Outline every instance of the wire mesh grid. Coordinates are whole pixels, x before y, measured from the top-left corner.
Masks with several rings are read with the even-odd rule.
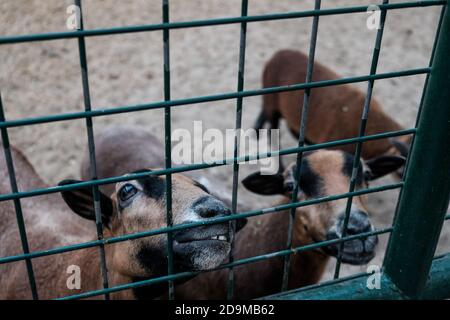
[[[365,136],[365,131],[374,84],[376,80],[426,74],[426,88],[433,69],[433,59],[428,66],[423,68],[383,73],[377,73],[377,67],[386,16],[389,10],[418,7],[443,6],[436,39],[439,35],[447,1],[414,1],[390,4],[388,0],[384,0],[379,6],[381,10],[381,21],[375,42],[369,74],[333,80],[312,81],[312,76],[320,16],[366,12],[369,6],[359,6],[343,8],[321,9],[321,0],[315,0],[314,10],[253,16],[248,16],[248,0],[242,0],[240,17],[180,22],[169,22],[169,0],[162,0],[162,23],[158,24],[90,30],[84,30],[81,13],[81,27],[78,31],[0,37],[0,45],[71,38],[78,40],[79,55],[85,111],[6,121],[0,95],[0,128],[12,193],[0,195],[0,201],[13,200],[24,254],[0,258],[0,264],[25,260],[33,299],[39,298],[31,259],[98,246],[100,257],[100,268],[103,281],[102,289],[65,297],[62,299],[78,299],[102,295],[108,300],[110,293],[164,282],[168,283],[169,299],[175,299],[174,280],[195,276],[199,272],[184,272],[174,273],[173,246],[173,232],[199,226],[228,222],[231,236],[236,227],[236,220],[266,214],[275,214],[288,210],[290,214],[288,237],[285,250],[239,260],[235,260],[232,249],[228,262],[213,270],[229,269],[227,298],[232,299],[234,295],[234,267],[277,257],[284,257],[284,263],[281,292],[286,291],[288,286],[291,254],[311,250],[333,244],[340,244],[340,253],[344,242],[373,235],[395,233],[395,226],[355,235],[346,235],[353,197],[388,190],[403,189],[405,181],[393,184],[359,190],[355,190],[357,170],[360,165],[361,149],[364,142],[418,133],[417,127],[408,129]],[[304,89],[303,107],[297,147],[252,156],[248,155],[238,157],[238,143],[235,139],[234,158],[208,164],[204,163],[171,167],[171,109],[178,106],[223,100],[236,99],[236,109],[235,130],[242,127],[243,100],[247,97]],[[105,36],[117,34],[154,31],[163,31],[164,73],[164,101],[104,109],[92,109],[90,95],[85,38],[93,36]],[[90,159],[90,181],[61,186],[24,191],[18,190],[8,136],[8,128],[67,120],[85,119]],[[171,99],[170,72],[170,30],[182,28],[203,27],[225,24],[240,24],[239,60],[236,92],[174,100]],[[93,118],[103,116],[164,108],[165,138],[165,169],[136,173],[125,176],[97,179]],[[303,18],[313,17],[311,31],[307,75],[304,83],[253,90],[244,90],[245,58],[247,24],[252,22]],[[92,188],[96,220],[97,240],[40,251],[30,252],[20,199],[76,189],[85,187]],[[99,198],[99,186],[107,184],[153,176],[166,175],[166,227],[122,236],[104,238],[101,209]],[[224,217],[212,218],[205,222],[174,225],[172,217],[172,174],[226,165],[233,164],[232,197],[232,215]],[[367,82],[367,88],[358,137],[305,146],[305,132],[311,89],[358,82]],[[239,165],[246,161],[296,153],[296,184],[290,203],[268,208],[237,213]],[[166,233],[168,241],[168,268],[166,276],[110,287],[108,281],[107,262],[105,256],[105,245],[152,236]],[[299,202],[297,195],[303,152],[338,146],[356,144],[353,169],[348,192]],[[296,247],[292,247],[292,232],[296,208],[330,201],[347,198],[342,238]],[[340,283],[361,277],[360,274],[340,279],[341,254],[338,254],[334,277],[330,284]],[[81,0],[76,0],[75,4],[81,9]],[[424,103],[425,89],[420,106]],[[441,221],[450,219],[448,214]],[[308,289],[320,287],[316,285]]]

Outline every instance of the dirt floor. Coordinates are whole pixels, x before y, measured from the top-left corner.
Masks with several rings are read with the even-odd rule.
[[[79,111],[84,109],[81,83],[77,40],[59,40],[25,44],[5,45],[0,47],[0,88],[8,120]],[[89,38],[87,44],[90,86],[93,108],[106,108],[159,101],[163,99],[162,32],[152,32]],[[171,64],[172,98],[177,99],[232,91],[236,91],[239,41],[239,25],[171,30]],[[51,184],[56,184],[62,178],[78,175],[79,162],[86,146],[85,122],[78,120],[9,129],[12,143],[24,152],[41,175]],[[388,13],[378,71],[384,72],[428,66],[440,9],[432,8],[395,10]],[[366,75],[369,71],[376,31],[367,30],[366,21],[368,14],[321,16],[319,29],[316,59],[328,65],[344,76]],[[263,66],[275,51],[284,48],[308,50],[308,46],[312,19],[250,23],[248,27],[245,84],[246,89],[261,88],[260,78]],[[66,7],[72,2],[57,0],[1,0],[0,5],[0,35],[7,35],[66,31]],[[96,28],[157,23],[161,21],[161,1],[151,0],[84,0],[85,28]],[[374,94],[388,113],[406,127],[414,126],[425,76],[414,76],[405,78],[376,81]],[[216,102],[175,108],[173,112],[173,127],[192,129],[194,120],[203,120],[203,128],[234,128],[236,100]],[[240,12],[240,0],[171,0],[171,21],[237,16]],[[140,125],[157,135],[163,142],[163,111],[158,110],[95,118],[95,130],[113,124]],[[369,196],[370,208],[376,227],[391,226],[398,192],[389,191]],[[250,1],[249,14],[253,15],[274,12],[286,12],[312,9],[314,1],[277,0]],[[261,97],[244,99],[243,127],[251,127],[260,109]],[[249,193],[240,187],[240,200],[255,208],[269,205],[275,199],[260,197]],[[229,191],[231,183],[231,166],[211,170],[216,177],[224,180]],[[450,224],[448,221],[437,251],[445,252],[450,250]],[[357,0],[322,1],[327,8],[362,4]],[[282,147],[294,146],[296,142],[282,124]],[[383,235],[376,258],[370,264],[382,264],[384,250],[388,239]],[[352,267],[344,265],[342,275],[366,270],[366,266]],[[331,262],[324,280],[331,278],[335,260]],[[250,172],[246,165],[242,167],[241,178]],[[392,178],[385,178],[376,185],[393,182]],[[358,84],[363,90],[367,84]]]

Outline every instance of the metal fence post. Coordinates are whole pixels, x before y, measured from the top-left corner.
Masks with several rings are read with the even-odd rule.
[[[396,219],[384,263],[385,273],[402,292],[412,298],[419,298],[426,283],[432,260],[437,244],[449,201],[450,193],[450,63],[448,57],[450,50],[450,12],[448,8],[449,0],[443,17],[441,30],[434,55],[433,63],[423,102],[421,113],[406,175],[404,187],[401,194],[397,211]]]
[[[170,66],[170,34],[169,29],[163,29],[163,55],[164,85],[164,101],[171,101],[171,89]],[[172,166],[171,145],[171,109],[167,106],[164,110],[165,152],[165,168],[169,170]],[[168,227],[173,226],[172,197],[172,174],[170,173],[165,174],[166,180],[166,222]],[[173,232],[167,232],[167,250],[168,274],[169,276],[174,273],[173,242]],[[162,15],[163,23],[169,23],[169,16],[170,12],[169,5],[169,0],[162,0]],[[168,296],[170,300],[175,300],[175,288],[174,283],[171,279],[168,283]]]

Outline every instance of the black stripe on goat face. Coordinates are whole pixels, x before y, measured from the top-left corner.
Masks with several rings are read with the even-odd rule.
[[[164,196],[166,187],[166,184],[165,179],[159,176],[153,175],[149,176],[147,176],[136,180],[141,186],[143,189],[144,194],[150,198],[157,200],[161,200]],[[134,173],[146,172],[151,171],[147,169],[147,170],[144,169],[139,171],[133,172]]]
[[[195,180],[193,180],[193,184],[201,189],[205,192],[209,194],[210,194],[210,192],[204,185],[199,182]]]
[[[120,185],[117,191],[118,206],[120,211],[127,207],[132,202],[127,198],[127,194],[131,198],[134,194],[141,192],[147,197],[157,201],[161,201],[162,204],[165,201],[166,185],[165,177],[154,175],[150,175]],[[199,188],[210,195],[210,191],[202,184],[195,180],[191,180],[193,185]],[[134,174],[148,172],[153,171],[149,169],[141,169],[131,172]]]
[[[157,176],[148,176],[143,178],[137,179],[139,183],[143,188],[145,194],[151,198],[156,200],[160,200],[165,194],[166,186],[164,178]],[[192,180],[193,185],[199,188],[210,195],[210,191],[202,184],[196,180]],[[152,171],[149,169],[142,169],[132,172],[135,173],[140,173]]]
[[[309,162],[308,157],[303,157],[299,177],[300,184],[298,189],[303,193],[309,198],[313,198],[321,196],[323,194],[323,190],[324,182],[321,176],[314,171],[311,167]],[[285,180],[285,187],[288,183],[287,189],[291,188],[293,191],[293,185],[295,174],[296,174],[297,166],[293,165],[289,172]]]
[[[344,161],[343,162],[342,172],[347,178],[351,179],[353,169],[353,165],[355,157],[353,155],[346,152],[342,152]],[[363,163],[360,159],[360,161],[356,177],[356,186],[361,187],[366,181],[367,180],[365,176]]]
[[[165,185],[165,180],[158,176],[149,176],[137,180],[144,188],[144,192],[150,197],[156,199],[160,199],[164,195],[166,186]],[[199,188],[210,195],[210,191],[202,184],[196,180],[192,180],[193,185]],[[147,169],[140,169],[131,173],[142,173],[151,171],[153,170]]]

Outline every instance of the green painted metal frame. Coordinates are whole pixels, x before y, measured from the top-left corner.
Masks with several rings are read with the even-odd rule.
[[[312,78],[314,63],[317,38],[318,34],[319,16],[314,16],[313,19],[310,40],[310,44],[305,82],[307,84],[312,82]],[[306,88],[304,94],[302,113],[301,114],[300,127],[298,139],[298,147],[300,148],[305,145],[305,136],[311,90],[311,88]],[[291,203],[294,203],[298,201],[298,196],[300,180],[300,175],[302,164],[303,152],[297,152],[296,163],[296,169],[294,179],[295,183],[293,193],[292,191]],[[290,215],[289,220],[287,240],[287,248],[292,250],[293,230],[296,214],[296,208],[292,207],[289,211]],[[284,261],[283,276],[282,281],[281,292],[286,291],[288,287],[290,267],[290,261],[291,255],[286,255]],[[320,10],[321,4],[321,0],[315,0],[314,10]]]
[[[212,26],[241,23],[245,22],[249,23],[256,22],[302,18],[317,16],[334,15],[357,13],[365,13],[369,9],[370,5],[356,6],[342,8],[335,8],[284,13],[225,18],[182,22],[177,22],[157,24],[134,26],[87,30],[75,32],[61,32],[38,34],[10,36],[1,37],[0,44],[8,44],[39,41],[47,41],[60,39],[77,38],[80,36],[88,37],[95,36],[104,36],[117,34],[132,33],[162,30]],[[393,10],[411,8],[437,6],[447,5],[447,0],[426,0],[424,1],[413,1],[384,5],[380,4],[379,9]]]
[[[239,61],[238,70],[237,92],[242,92],[244,88],[245,61],[246,47],[247,23],[242,21],[240,31]],[[236,134],[234,141],[234,152],[232,190],[232,206],[231,211],[234,216],[237,212],[237,206],[239,169],[238,154],[239,144],[238,137]],[[229,225],[229,238],[231,241],[231,248],[229,258],[229,264],[233,264],[234,260],[234,236],[236,228],[236,220],[230,220]],[[236,108],[235,131],[240,130],[242,126],[242,115],[243,97],[238,97],[236,101]],[[227,295],[227,299],[231,300],[234,296],[234,273],[232,265],[229,269],[228,278]],[[241,5],[241,17],[246,17],[248,13],[248,0],[242,0]]]
[[[89,84],[87,59],[86,46],[84,37],[79,37],[78,40],[79,53],[81,72],[83,93],[85,109],[88,112],[92,110],[91,103]],[[88,142],[90,166],[90,177],[94,182],[97,178],[97,171],[95,147],[92,117],[85,117]],[[100,199],[99,189],[98,185],[93,185],[92,189],[94,204],[97,239],[102,241],[103,237],[103,226]],[[104,244],[99,245],[100,263],[100,267],[101,271],[103,288],[106,289],[109,287],[108,279],[106,258]],[[80,9],[80,31],[84,28],[81,0],[76,0],[75,3]],[[105,300],[109,300],[109,294],[105,292]]]
[[[317,286],[306,287],[288,292],[282,295],[276,295],[263,298],[264,299],[272,299],[307,300],[311,299],[324,300],[341,300],[345,299],[366,300],[381,300],[385,299],[394,300],[400,300],[409,299],[386,274],[381,274],[380,285],[380,289],[374,289],[370,290],[366,287],[370,276],[366,273],[359,274],[327,282]],[[422,289],[420,299],[447,299],[450,295],[450,254],[433,259],[428,279],[426,286]]]
[[[285,265],[281,293],[267,298],[280,299],[398,299],[419,298],[430,299],[450,297],[450,254],[433,258],[438,237],[443,223],[450,218],[446,213],[450,192],[450,109],[445,105],[450,99],[450,62],[444,58],[450,48],[450,18],[449,1],[414,1],[391,4],[386,0],[378,6],[382,11],[382,26],[389,10],[418,7],[443,6],[430,67],[386,73],[376,73],[383,29],[378,30],[370,74],[334,80],[313,82],[311,77],[320,16],[367,12],[368,6],[320,9],[321,0],[316,0],[314,10],[253,16],[248,16],[248,0],[241,0],[241,17],[179,22],[169,22],[169,0],[162,0],[162,24],[91,30],[81,29],[77,31],[0,37],[0,45],[72,38],[78,39],[85,111],[6,121],[0,95],[0,127],[12,192],[0,195],[0,201],[13,200],[24,254],[0,258],[0,265],[25,260],[33,299],[39,299],[31,259],[92,247],[99,247],[101,273],[103,277],[103,289],[66,297],[61,299],[79,299],[103,295],[107,300],[110,293],[167,281],[169,298],[174,299],[174,280],[195,276],[196,272],[173,273],[172,236],[173,231],[229,221],[230,230],[235,229],[235,220],[266,214],[275,214],[287,210],[291,212],[290,235],[296,208],[346,198],[348,208],[354,196],[401,188],[401,196],[397,207],[394,226],[362,234],[347,236],[344,222],[343,238],[293,248],[289,239],[285,250],[234,261],[232,252],[228,262],[215,269],[229,269],[228,298],[233,298],[234,280],[233,267],[277,257],[285,257]],[[295,90],[305,90],[302,126],[306,125],[310,90],[315,88],[357,82],[368,82],[368,89],[358,137],[305,146],[303,129],[299,132],[299,146],[265,154],[238,157],[237,148],[232,159],[210,164],[198,164],[171,168],[171,107],[230,99],[236,99],[236,129],[241,128],[243,103],[245,97]],[[239,172],[239,164],[245,161],[280,155],[296,154],[299,162],[303,152],[353,143],[357,143],[356,156],[358,160],[363,142],[408,134],[415,136],[404,182],[354,191],[353,176],[347,193],[298,202],[294,196],[290,203],[269,208],[238,213],[236,209]],[[164,58],[164,101],[91,110],[85,37],[151,31],[162,30]],[[23,191],[18,190],[9,145],[7,128],[85,118],[90,156],[91,180],[70,185]],[[237,91],[187,99],[171,100],[169,31],[173,29],[232,24],[240,23],[239,67]],[[164,108],[165,134],[165,169],[97,180],[93,121],[93,117],[155,109]],[[244,91],[245,56],[247,24],[251,22],[299,18],[313,17],[307,77],[303,84]],[[43,251],[30,252],[20,201],[23,198],[81,188],[92,187],[95,205],[97,233],[97,240]],[[330,282],[284,292],[289,276],[289,257],[293,253],[316,249],[334,243],[338,244],[376,234],[391,234],[379,290],[369,290],[365,284],[371,275],[365,273],[339,279],[340,259],[336,263],[335,279]],[[140,178],[151,175],[166,175],[166,207],[167,227],[118,237],[104,238],[100,206],[98,202],[98,186]],[[225,165],[233,162],[232,215],[196,223],[173,225],[172,214],[171,174]],[[427,79],[416,128],[365,136],[365,129],[372,91],[375,80],[416,75],[426,73]],[[168,276],[113,287],[109,287],[104,247],[109,244],[157,235],[168,234]],[[360,161],[355,161],[353,165],[355,173]],[[418,191],[428,197],[424,198],[417,197]],[[74,1],[81,9],[81,0]]]
[[[378,29],[372,56],[370,71],[371,76],[372,75],[376,74],[379,58],[387,13],[387,11],[383,9],[380,16],[380,25]],[[358,136],[360,137],[364,136],[366,129],[369,114],[370,106],[375,80],[369,80],[367,86],[367,91],[361,116],[360,126]],[[352,174],[350,179],[349,190],[351,192],[355,190],[357,178],[357,173],[360,166],[360,162],[363,143],[361,142],[357,142],[352,167]],[[345,215],[342,231],[342,236],[345,237],[349,221],[353,198],[354,197],[349,197],[346,204]],[[344,243],[340,243],[339,252],[335,268],[334,279],[339,278],[341,263],[341,254],[343,249]],[[389,0],[383,0],[383,5],[388,4]]]
[[[428,79],[415,137],[408,166],[406,172],[405,182],[398,205],[394,228],[397,232],[393,233],[386,255],[385,264],[385,272],[400,289],[411,297],[418,297],[426,283],[431,263],[446,214],[450,197],[450,110],[449,106],[450,96],[450,62],[448,58],[450,50],[450,11],[447,6],[442,20],[441,31],[438,36],[432,64],[432,70]],[[404,250],[407,246],[415,248],[413,250]]]
[[[171,101],[170,61],[170,38],[169,29],[163,29],[163,56],[164,64],[163,68],[164,76],[164,101]],[[170,170],[172,164],[171,155],[171,111],[170,107],[165,107],[164,112],[165,134],[165,166],[166,170]],[[172,210],[172,177],[170,172],[168,171],[166,175],[166,223],[168,228],[173,227]],[[168,268],[168,274],[169,276],[174,273],[173,256],[173,235],[171,231],[167,232]],[[169,23],[169,0],[162,0],[162,17],[163,23]],[[170,280],[168,282],[169,299],[172,300],[175,298],[174,285],[174,281]]]

